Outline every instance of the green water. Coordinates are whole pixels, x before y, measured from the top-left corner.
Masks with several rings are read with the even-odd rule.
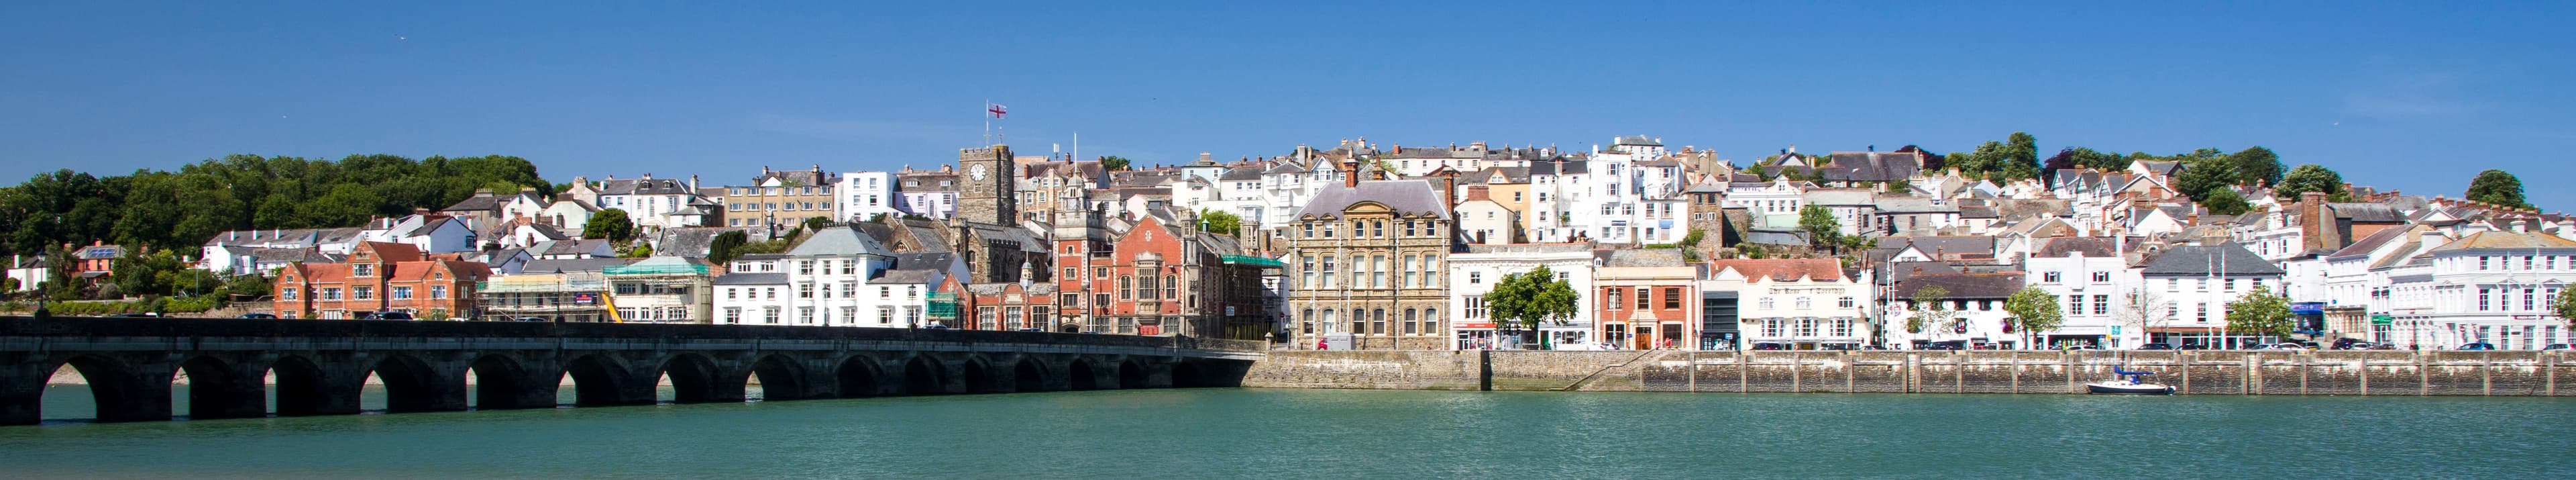
[[[2031,477],[2117,478],[2370,478],[2415,477],[2569,478],[2576,445],[2576,400],[2544,398],[1745,394],[1435,392],[1253,389],[1114,391],[104,424],[69,421],[0,429],[0,478],[1390,478]],[[48,419],[83,413],[82,388],[58,389],[48,397]]]

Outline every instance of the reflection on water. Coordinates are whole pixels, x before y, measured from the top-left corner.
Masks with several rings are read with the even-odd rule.
[[[1569,477],[1640,478],[1772,477],[2085,477],[2136,478],[2277,476],[2291,478],[2482,477],[2571,478],[2562,455],[2576,448],[2576,399],[2552,398],[1774,394],[1702,394],[1193,389],[1106,391],[96,424],[83,422],[0,428],[0,477],[23,478],[561,478],[732,478],[789,477],[1000,478]],[[59,388],[46,399],[49,419],[87,405]],[[381,409],[382,392],[369,389],[368,406]]]
[[[96,400],[87,385],[73,384],[56,384],[46,387],[42,404],[42,418],[48,423],[86,423],[96,416]],[[386,408],[386,396],[382,385],[367,384],[361,392],[361,408],[365,414],[382,414]],[[172,409],[174,416],[184,419],[189,413],[188,384],[172,385]],[[573,384],[568,382],[558,389],[557,402],[559,406],[568,408],[576,403],[577,397]],[[658,398],[664,403],[668,403],[675,397],[671,385],[662,385],[659,390]],[[747,395],[756,401],[764,395],[760,386],[755,384],[747,387]],[[478,398],[475,385],[468,385],[465,397],[470,405]],[[273,388],[269,396],[269,412],[274,416],[278,402]]]

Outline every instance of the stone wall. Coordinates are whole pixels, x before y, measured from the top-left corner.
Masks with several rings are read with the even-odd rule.
[[[2155,380],[2181,389],[2183,394],[2571,396],[2576,392],[2558,387],[2561,379],[2576,380],[2576,359],[2562,352],[2403,352],[2375,351],[2273,352],[2205,351],[2065,352],[2045,351],[1907,352],[1710,352],[1653,350],[1601,352],[1275,351],[1252,366],[1242,385],[1254,387],[1454,390],[1597,391],[1915,393],[2084,393],[2083,383],[2110,378],[2114,367],[2156,372]]]

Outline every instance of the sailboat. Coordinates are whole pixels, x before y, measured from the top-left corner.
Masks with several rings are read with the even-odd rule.
[[[2172,395],[2176,390],[2170,386],[2142,381],[2142,377],[2155,374],[2152,372],[2128,371],[2114,365],[2115,379],[2088,383],[2086,385],[2090,394],[2133,395]]]

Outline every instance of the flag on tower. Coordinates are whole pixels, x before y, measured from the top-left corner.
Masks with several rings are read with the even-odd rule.
[[[993,119],[1003,119],[1007,112],[1006,106],[999,104],[988,103],[987,111]]]

